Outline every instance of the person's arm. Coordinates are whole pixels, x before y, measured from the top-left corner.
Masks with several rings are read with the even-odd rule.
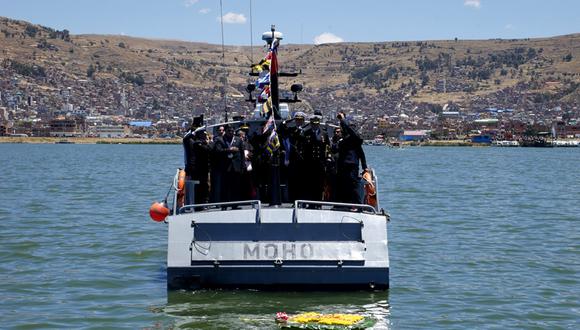
[[[360,145],[357,149],[357,153],[360,159],[361,164],[363,171],[369,168],[367,166],[366,157],[364,151],[362,147],[362,145]]]
[[[347,122],[345,118],[344,114],[340,113],[339,116],[340,123],[341,129],[352,138],[349,138],[357,143],[361,143],[361,145],[363,141],[362,139],[355,130],[353,130]]]

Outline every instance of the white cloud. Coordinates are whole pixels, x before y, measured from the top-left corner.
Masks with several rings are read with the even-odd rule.
[[[246,23],[246,17],[242,14],[238,14],[230,12],[226,13],[223,17],[223,22],[229,24],[242,24]],[[218,23],[220,21],[220,17],[218,17],[217,19]]]
[[[481,7],[481,0],[464,0],[464,5],[470,7],[472,7],[478,9]]]
[[[197,3],[199,1],[197,0],[185,0],[183,3],[185,7],[190,7]]]
[[[506,30],[511,30],[515,27],[511,24],[506,24],[505,27]]]
[[[199,10],[200,15],[201,14],[205,14],[204,15],[209,13],[212,10],[208,8],[203,8]]]
[[[343,42],[344,40],[340,37],[328,32],[326,32],[319,35],[314,38],[314,43],[318,45],[318,44],[335,43]]]

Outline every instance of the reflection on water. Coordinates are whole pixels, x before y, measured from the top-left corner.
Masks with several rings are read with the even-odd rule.
[[[191,292],[179,291],[168,292],[168,304],[160,312],[174,319],[176,328],[195,329],[233,329],[237,328],[250,329],[277,329],[274,319],[276,312],[284,311],[290,315],[306,312],[331,313],[354,313],[374,318],[377,322],[373,329],[389,329],[389,313],[388,292],[316,292],[312,293],[296,292],[227,291],[203,291]]]

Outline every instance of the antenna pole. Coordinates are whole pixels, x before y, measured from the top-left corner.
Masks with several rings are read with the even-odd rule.
[[[224,104],[225,118],[225,122],[229,121],[228,120],[227,99],[227,70],[225,64],[225,46],[224,35],[223,14],[223,5],[222,0],[220,0],[220,16],[221,30],[222,52],[222,66],[224,70],[224,79],[223,92]]]
[[[251,63],[249,64],[253,65],[254,64],[253,57],[253,28],[252,9],[252,0],[250,0],[250,45],[251,59]]]

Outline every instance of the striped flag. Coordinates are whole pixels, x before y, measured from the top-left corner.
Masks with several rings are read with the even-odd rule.
[[[270,156],[271,157],[272,157],[274,152],[280,147],[280,142],[276,131],[274,127],[268,139],[268,144],[266,148]],[[271,118],[273,117],[272,115]]]
[[[263,129],[262,135],[263,134],[265,134],[271,127],[275,132],[275,123],[274,116],[270,116],[270,117],[266,123]]]

